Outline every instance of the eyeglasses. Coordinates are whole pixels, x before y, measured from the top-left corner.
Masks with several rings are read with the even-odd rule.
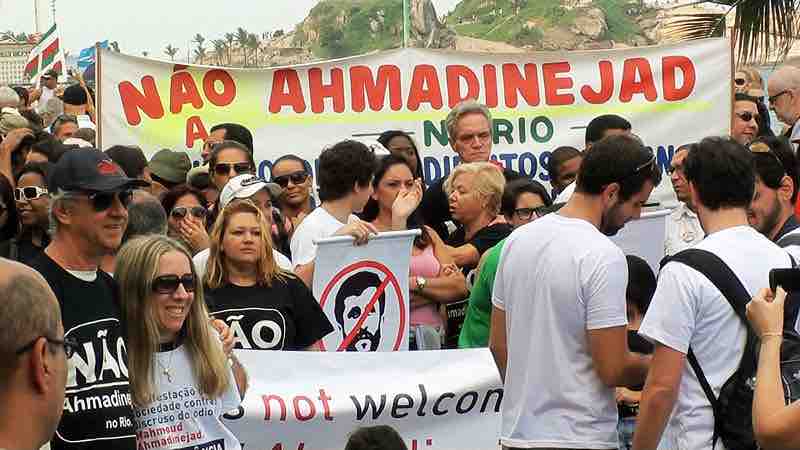
[[[35,338],[30,342],[16,351],[16,355],[20,355],[32,349],[40,338],[44,338],[47,342],[51,344],[63,346],[66,358],[68,359],[72,357],[79,347],[78,342],[71,338],[65,338],[62,340],[53,339],[43,335]]]
[[[735,85],[740,86],[744,86],[746,83],[746,79],[742,78],[735,78],[734,81]]]
[[[31,187],[17,188],[14,191],[14,199],[19,202],[26,201],[31,201],[39,198],[46,195],[49,193],[47,189],[36,186],[29,186]]]
[[[66,192],[67,195],[74,196],[85,195],[90,201],[94,210],[100,212],[108,210],[112,205],[115,198],[118,198],[123,207],[127,209],[132,197],[132,190],[124,190],[117,192],[93,192],[89,193],[81,192]]]
[[[308,172],[304,171],[299,171],[289,174],[273,178],[273,182],[279,185],[280,187],[285,188],[287,187],[290,180],[294,185],[298,185],[306,181],[308,177]]]
[[[751,113],[752,112],[746,112],[738,113],[739,112],[735,113],[735,115],[745,122],[749,122],[754,119],[757,123],[760,119],[760,115]]]
[[[482,132],[474,134],[469,134],[458,136],[457,140],[463,143],[468,143],[472,142],[477,138],[480,142],[484,142],[488,141],[491,137],[491,132],[487,130],[487,131]]]
[[[207,209],[201,206],[190,207],[192,208],[182,207],[176,207],[172,209],[170,215],[177,220],[183,219],[189,213],[196,218],[201,219],[205,218],[208,212]]]
[[[785,94],[791,92],[788,90],[784,90],[772,96],[769,96],[768,99],[769,103],[771,104],[776,102],[779,97]]]
[[[519,220],[531,220],[532,218],[536,218],[541,217],[547,213],[547,206],[541,206],[534,208],[518,208],[514,210],[514,213]]]
[[[248,162],[241,162],[237,163],[217,163],[214,167],[214,171],[216,174],[221,176],[230,174],[232,168],[237,175],[252,172],[252,165]]]
[[[177,290],[179,285],[182,285],[185,291],[190,293],[195,291],[195,278],[193,274],[186,274],[180,277],[177,275],[165,275],[157,277],[153,280],[152,285],[153,291],[160,294],[172,294]]]

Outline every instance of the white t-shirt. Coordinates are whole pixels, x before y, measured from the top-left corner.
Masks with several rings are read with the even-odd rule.
[[[704,238],[705,234],[700,224],[698,216],[687,207],[684,203],[680,203],[676,208],[672,210],[666,221],[665,230],[666,237],[664,242],[665,248],[665,255],[671,256],[683,250],[694,247],[698,243]]]
[[[210,249],[207,248],[199,252],[192,258],[198,278],[202,279],[205,273],[208,260],[210,256]],[[272,249],[273,255],[277,265],[282,269],[289,271],[292,271],[291,263],[288,258],[281,253],[274,249]]]
[[[311,212],[308,216],[304,218],[293,234],[291,239],[290,246],[292,257],[292,268],[312,262],[316,255],[316,244],[314,244],[314,240],[331,236],[347,224],[341,222],[322,207],[318,207]],[[349,220],[357,219],[355,215],[351,215]]]
[[[564,203],[568,202],[574,192],[577,184],[573,182],[566,186],[564,190],[559,193],[553,203],[557,204]]]
[[[800,245],[789,245],[782,248],[791,254],[797,264],[800,265]],[[790,236],[794,239],[796,236],[800,235],[800,227],[784,235],[782,238],[786,238]]]
[[[642,336],[685,354],[691,346],[709,383],[717,396],[725,381],[733,374],[740,362],[746,337],[746,328],[720,292],[705,276],[681,263],[672,262],[665,265],[659,275],[657,289],[639,330]],[[769,286],[768,272],[773,268],[790,266],[790,260],[785,252],[749,226],[737,226],[710,234],[694,247],[712,252],[722,259],[738,277],[751,296],[760,289]],[[692,368],[687,360],[682,375],[677,402],[661,442],[663,448],[692,450],[711,448],[713,432],[713,412]],[[716,448],[724,448],[719,438]]]
[[[202,448],[217,448],[214,443],[227,450],[240,450],[241,446],[237,438],[221,422],[220,417],[227,412],[236,409],[241,402],[232,370],[228,369],[230,384],[222,396],[216,399],[209,399],[203,396],[193,375],[192,368],[185,346],[181,346],[171,351],[161,352],[154,354],[153,369],[155,384],[156,399],[145,407],[136,407],[134,411],[137,444],[137,448],[165,449]],[[165,375],[165,370],[169,370],[169,376]]]
[[[626,326],[627,322],[625,296],[627,281],[627,262],[620,248],[587,221],[551,214],[516,229],[506,240],[497,269],[493,294],[493,306],[505,311],[508,354],[500,440],[504,446],[529,448],[536,447],[595,449],[618,448],[617,407],[613,389],[605,385],[596,374],[588,341],[587,330]]]

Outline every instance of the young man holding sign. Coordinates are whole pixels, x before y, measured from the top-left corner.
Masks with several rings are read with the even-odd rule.
[[[639,217],[643,205],[661,177],[654,155],[633,137],[621,135],[606,138],[596,143],[585,153],[573,195],[561,210],[521,227],[507,239],[499,262],[494,286],[490,338],[490,346],[505,383],[500,441],[504,449],[529,448],[618,449],[615,386],[641,386],[650,363],[646,357],[628,351],[626,305],[627,263],[622,251],[607,237],[615,234],[629,221]]]

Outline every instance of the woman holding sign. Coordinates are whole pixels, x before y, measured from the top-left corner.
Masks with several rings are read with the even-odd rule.
[[[409,283],[411,294],[411,306],[410,323],[412,330],[416,327],[430,327],[441,336],[443,332],[443,321],[439,311],[439,305],[464,299],[468,294],[464,276],[455,265],[437,234],[429,229],[423,228],[422,235],[416,238],[412,250]],[[408,160],[401,156],[390,155],[379,160],[373,181],[373,195],[364,210],[364,220],[371,222],[378,231],[396,231],[420,227],[420,220],[415,212],[421,200],[422,192],[420,180],[415,180]]]
[[[240,200],[227,205],[221,212],[212,231],[210,254],[203,282],[207,289],[206,299],[213,316],[228,323],[235,335],[235,348],[266,350],[315,350],[317,342],[334,329],[308,287],[292,273],[281,269],[274,258],[268,223],[260,209],[249,200]]]
[[[189,253],[179,242],[165,236],[151,235],[130,240],[118,253],[115,277],[120,287],[123,323],[126,331],[130,384],[137,431],[137,448],[173,448],[174,443],[184,443],[191,447],[241,449],[238,439],[219,421],[224,413],[238,407],[246,386],[245,371],[235,358],[227,359],[208,322],[208,314]]]

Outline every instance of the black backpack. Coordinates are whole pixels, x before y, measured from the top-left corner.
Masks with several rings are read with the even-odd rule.
[[[716,445],[717,439],[721,439],[727,450],[752,450],[759,449],[754,437],[752,425],[752,406],[758,357],[759,342],[746,317],[746,304],[751,300],[751,296],[731,269],[716,254],[700,249],[688,249],[664,260],[662,266],[670,261],[680,262],[696,270],[702,274],[718,288],[747,328],[747,338],[743,354],[738,368],[723,385],[717,399],[690,346],[687,358],[698,379],[700,384],[710,403],[714,414],[714,431],[712,439],[712,448]],[[786,316],[783,342],[781,349],[781,375],[787,404],[800,398],[800,338],[794,330],[795,321]]]

